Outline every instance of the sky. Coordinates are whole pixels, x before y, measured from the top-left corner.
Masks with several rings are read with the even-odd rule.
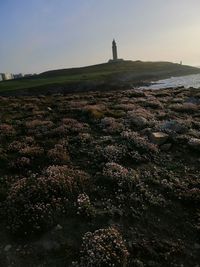
[[[54,69],[84,66],[106,62],[112,57],[111,44],[113,37],[116,40],[118,49],[118,57],[129,60],[183,62],[183,64],[200,66],[200,0],[80,0],[0,0],[0,72],[23,73],[39,73],[50,69]]]

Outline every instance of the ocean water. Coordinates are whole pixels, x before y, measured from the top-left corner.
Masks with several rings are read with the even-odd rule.
[[[172,77],[168,79],[165,79],[154,82],[152,82],[152,84],[148,86],[141,87],[141,89],[156,89],[173,87],[177,87],[182,86],[186,88],[192,87],[195,88],[200,88],[200,74],[196,74],[194,75],[190,75],[178,77]]]

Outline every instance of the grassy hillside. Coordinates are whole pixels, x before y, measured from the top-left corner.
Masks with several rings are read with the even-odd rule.
[[[178,76],[199,73],[200,69],[188,66],[184,66],[168,62],[160,62],[122,61],[124,62],[112,63],[107,63],[90,66],[86,67],[66,69],[48,71],[40,74],[36,76],[29,78],[24,78],[16,80],[6,81],[0,83],[0,93],[10,91],[31,89],[38,92],[51,88],[53,89],[60,88],[68,89],[72,86],[77,85],[92,84],[94,87],[100,83],[103,83],[108,85],[115,84],[119,85],[135,83],[140,83],[158,79],[163,78],[167,78],[173,76]],[[86,85],[83,90],[87,89]],[[80,92],[82,89],[80,86]]]

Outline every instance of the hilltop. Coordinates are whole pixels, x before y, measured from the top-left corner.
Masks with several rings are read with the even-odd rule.
[[[142,85],[148,83],[153,80],[158,80],[164,78],[168,78],[172,76],[179,76],[200,73],[200,69],[194,67],[183,65],[167,62],[153,62],[131,61],[118,62],[106,63],[84,67],[76,68],[52,70],[44,72],[33,77],[1,82],[0,85],[0,95],[23,94],[28,95],[33,94],[67,92],[97,90],[102,90],[126,88],[126,87]]]

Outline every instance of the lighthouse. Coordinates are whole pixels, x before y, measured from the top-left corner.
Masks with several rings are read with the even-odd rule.
[[[113,55],[112,59],[109,60],[108,63],[115,63],[123,61],[123,59],[120,59],[118,58],[117,47],[115,39],[113,39],[112,44],[112,57]]]
[[[118,60],[117,51],[117,46],[114,38],[112,42],[112,47],[113,61],[117,61]]]

